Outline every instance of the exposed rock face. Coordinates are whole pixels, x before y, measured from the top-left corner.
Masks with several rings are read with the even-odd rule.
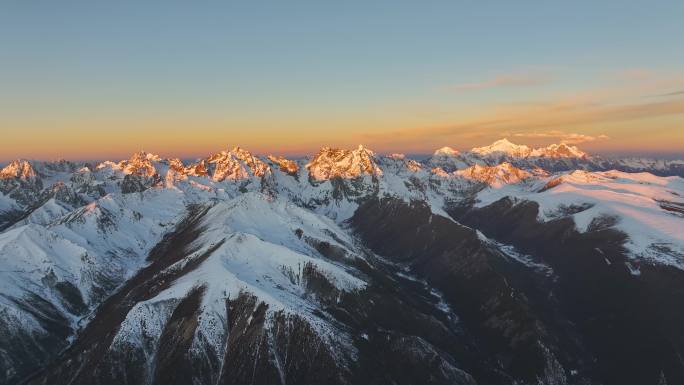
[[[239,147],[236,147],[230,151],[223,151],[208,158],[207,162],[213,169],[212,180],[219,182],[225,180],[235,180],[246,179],[252,176],[261,177],[270,171],[269,166],[264,162],[250,153],[250,152]]]
[[[111,167],[119,170],[128,175],[134,175],[144,177],[151,177],[158,173],[153,163],[161,160],[159,156],[141,151],[132,155],[130,159],[120,161],[119,163],[105,162],[99,165],[98,168]]]
[[[528,272],[519,270],[513,263],[506,263],[499,253],[481,240],[474,230],[430,213],[427,207],[419,203],[409,205],[397,200],[385,199],[378,201],[369,201],[360,207],[352,220],[354,227],[369,246],[378,253],[408,265],[416,273],[442,292],[452,305],[457,308],[467,330],[484,343],[480,348],[497,357],[501,371],[513,376],[510,381],[553,383],[566,383],[570,368],[576,367],[583,358],[570,356],[569,352],[583,349],[572,337],[573,331],[567,326],[545,319],[544,310],[535,308],[543,304],[533,303],[527,295],[540,296],[533,290],[544,290],[532,284],[527,288],[518,284],[527,280],[536,281]]]
[[[525,171],[515,167],[509,163],[505,162],[495,166],[482,166],[477,164],[468,168],[456,171],[455,174],[464,178],[481,182],[493,187],[500,187],[505,184],[509,184],[518,183],[530,177],[532,175]]]
[[[629,257],[622,246],[626,235],[596,221],[585,233],[578,233],[571,218],[567,217],[544,223],[538,221],[538,206],[531,202],[516,203],[506,198],[485,207],[472,210],[464,214],[456,214],[461,221],[482,230],[487,236],[515,246],[538,261],[552,266],[555,278],[548,294],[556,298],[556,307],[575,324],[584,343],[596,357],[587,367],[600,382],[608,384],[656,384],[662,375],[667,378],[667,383],[678,383],[684,380],[684,368],[675,356],[683,347],[680,342],[684,333],[678,325],[684,322],[684,312],[674,304],[684,301],[684,274],[682,270],[662,265],[640,264]],[[635,275],[632,270],[638,264],[641,273]]]
[[[202,160],[192,165],[186,167],[184,172],[188,175],[202,177],[200,176],[205,176],[209,175],[209,167],[206,160]]]
[[[360,145],[356,150],[349,150],[335,149],[326,147],[321,150],[306,166],[312,179],[320,181],[336,178],[350,179],[365,175],[382,175],[381,169],[376,165],[373,152]]]
[[[133,173],[131,174],[127,174],[125,175],[121,184],[121,192],[125,194],[137,192],[141,192],[149,188],[159,181],[157,174],[154,174],[150,177]]]
[[[24,180],[35,178],[37,175],[33,167],[28,161],[22,160],[14,160],[0,171],[0,179],[5,179],[16,178]]]
[[[26,206],[30,206],[36,204],[39,200],[39,194],[43,188],[43,184],[42,180],[33,167],[28,161],[20,160],[14,160],[0,171],[0,193],[4,194],[9,196],[20,204]]]
[[[299,167],[295,161],[287,159],[281,156],[277,157],[269,154],[268,159],[278,165],[280,170],[290,175],[297,175],[298,171],[299,171]]]

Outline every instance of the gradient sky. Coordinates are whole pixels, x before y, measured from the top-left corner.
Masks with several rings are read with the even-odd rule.
[[[361,143],[381,152],[427,153],[445,144],[462,150],[507,136],[512,141],[536,145],[565,141],[590,151],[609,153],[684,153],[684,1],[662,1],[292,1],[57,1],[5,0],[0,3],[0,161],[18,157],[46,159],[63,158],[85,159],[120,158],[142,149],[166,156],[191,157],[239,145],[258,153],[301,154],[314,152],[322,145],[349,147]]]

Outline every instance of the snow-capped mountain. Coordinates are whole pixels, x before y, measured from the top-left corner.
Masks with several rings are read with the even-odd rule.
[[[28,161],[24,160],[14,160],[0,171],[0,179],[4,180],[17,178],[22,179],[31,179],[36,177],[36,173],[32,165]]]
[[[375,164],[373,152],[360,145],[357,149],[353,150],[335,149],[326,147],[320,150],[306,166],[309,171],[310,176],[315,180],[327,180],[338,177],[349,179],[363,175],[379,175],[383,172]]]
[[[259,177],[263,177],[266,173],[270,172],[269,166],[264,162],[258,158],[253,156],[250,152],[239,147],[237,147],[227,152],[223,151],[208,158],[207,162],[210,166],[209,172],[211,173],[213,181],[220,182],[227,179],[234,180],[246,179],[252,176]]]
[[[533,150],[529,147],[525,145],[516,145],[505,138],[496,141],[488,146],[472,148],[470,152],[485,157],[508,156],[513,157],[524,158],[530,156]]]
[[[535,149],[503,140],[462,153],[444,146],[423,162],[396,153],[385,157],[361,146],[352,150],[324,148],[309,159],[295,160],[275,156],[261,157],[237,146],[188,164],[141,151],[126,160],[90,163],[14,161],[0,173],[0,384],[255,384],[677,384],[684,380],[682,361],[684,280],[684,180],[678,176],[684,161],[604,160],[564,144]],[[646,168],[658,174],[627,172]],[[623,171],[605,169],[613,164]]]
[[[571,158],[584,159],[588,158],[588,154],[582,151],[575,146],[571,146],[563,143],[559,144],[552,144],[546,147],[539,148],[535,149],[530,152],[529,156],[536,157],[559,158]]]
[[[607,158],[595,155],[591,155],[574,146],[563,143],[550,145],[545,147],[534,148],[524,145],[517,145],[505,138],[495,142],[489,146],[477,147],[465,152],[459,152],[448,147],[436,151],[426,162],[434,167],[439,167],[448,172],[452,172],[476,164],[494,166],[504,162],[508,162],[519,168],[526,169],[540,168],[551,172],[568,171],[579,169],[591,171],[606,171],[614,169],[627,172],[648,172],[662,176],[670,176],[675,175],[684,177],[684,160],[672,160],[641,158]]]
[[[519,183],[532,176],[529,172],[520,169],[507,162],[505,162],[495,166],[482,166],[478,164],[453,172],[455,175],[469,180],[478,181],[492,187],[502,187],[502,185],[507,184]]]

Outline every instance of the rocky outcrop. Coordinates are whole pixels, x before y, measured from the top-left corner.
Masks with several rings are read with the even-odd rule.
[[[366,175],[381,175],[382,172],[375,162],[374,158],[375,154],[361,145],[357,149],[353,150],[336,149],[325,147],[319,151],[306,166],[312,179],[318,181],[327,180],[335,178],[351,179]]]

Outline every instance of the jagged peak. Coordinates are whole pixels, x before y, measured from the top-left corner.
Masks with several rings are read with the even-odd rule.
[[[192,176],[207,176],[209,172],[209,168],[207,164],[207,160],[202,159],[197,162],[186,167],[185,168],[185,174]]]
[[[185,166],[181,159],[176,158],[175,158],[168,159],[169,168],[177,172],[185,172]]]
[[[238,146],[234,146],[230,151],[222,151],[209,157],[206,161],[213,166],[212,180],[217,181],[222,181],[227,179],[234,180],[246,179],[251,176],[262,177],[270,172],[270,166],[257,157],[253,155],[249,151]]]
[[[296,175],[299,171],[299,167],[296,161],[288,159],[282,156],[277,157],[273,155],[268,155],[268,159],[275,164],[278,165],[280,170],[288,174],[292,175]]]
[[[360,145],[354,150],[333,148],[327,147],[323,147],[306,166],[312,178],[318,180],[325,180],[337,177],[348,179],[358,177],[364,175],[381,175],[382,171],[377,165],[375,161],[375,152]]]
[[[160,162],[162,158],[155,154],[148,153],[144,151],[138,151],[140,152],[133,153],[130,158],[126,160],[122,160],[117,163],[108,160],[100,163],[95,168],[99,170],[105,168],[109,168],[120,171],[128,175],[132,174],[140,176],[153,176],[158,172],[152,162]]]
[[[142,150],[140,151],[135,153],[130,157],[128,161],[131,162],[152,161],[161,161],[162,159],[159,155],[151,153]]]
[[[0,179],[7,179],[11,178],[28,179],[35,178],[37,174],[34,168],[30,162],[22,159],[17,159],[19,160],[14,160],[4,167],[0,172]]]
[[[421,163],[415,160],[407,158],[405,154],[401,153],[393,153],[386,155],[383,159],[391,160],[390,163],[394,167],[398,166],[407,169],[412,172],[416,172],[421,171],[423,167]],[[381,162],[381,164],[388,164],[385,162]]]
[[[152,162],[160,161],[161,159],[158,155],[145,152],[146,151],[140,151],[135,153],[127,160],[119,161],[118,168],[126,174],[132,174],[142,176],[152,176],[157,173],[156,169]]]
[[[503,162],[494,166],[485,166],[476,164],[467,168],[455,171],[455,174],[464,178],[481,182],[493,187],[500,187],[505,184],[511,184],[520,182],[532,176],[529,172],[520,169],[508,162]]]

